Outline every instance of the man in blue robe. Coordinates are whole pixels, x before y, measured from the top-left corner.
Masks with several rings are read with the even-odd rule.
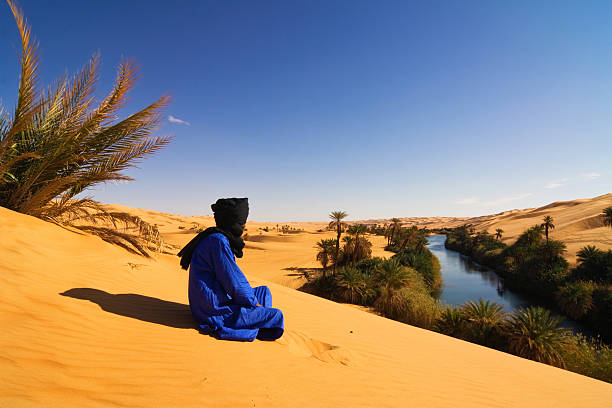
[[[248,198],[218,199],[211,207],[214,213],[216,227],[209,228],[199,234],[178,253],[183,270],[189,268],[189,279],[188,292],[191,311],[200,328],[201,332],[225,340],[252,341],[256,338],[263,340],[275,340],[281,337],[284,331],[283,315],[280,310],[272,307],[272,298],[270,290],[265,286],[252,288],[243,273],[236,264],[235,257],[242,257],[245,244],[241,237],[248,214]]]

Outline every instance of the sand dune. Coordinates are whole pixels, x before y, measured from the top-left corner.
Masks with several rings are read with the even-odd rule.
[[[460,407],[607,407],[612,399],[612,386],[603,382],[382,318],[348,305],[339,304],[291,289],[297,274],[314,266],[314,243],[322,237],[334,236],[329,232],[317,233],[315,226],[290,238],[258,239],[250,241],[240,264],[253,284],[269,284],[276,305],[284,310],[287,333],[277,342],[238,343],[218,341],[195,331],[189,312],[186,295],[186,273],[179,268],[176,256],[160,254],[150,259],[140,257],[88,235],[77,233],[0,207],[0,318],[4,332],[0,337],[0,407],[258,407],[395,407],[399,406]],[[211,224],[210,218],[185,217],[133,210],[157,222],[171,245],[181,246],[194,235],[183,232],[193,224]],[[258,236],[257,228],[265,224],[248,224],[250,234]],[[382,254],[382,241],[376,243],[377,251]]]
[[[531,226],[542,223],[543,217],[548,215],[554,218],[555,229],[549,232],[550,238],[563,241],[567,246],[566,258],[571,263],[575,263],[576,252],[586,245],[594,245],[602,249],[612,249],[612,228],[604,226],[601,214],[603,209],[612,205],[612,194],[608,194],[590,199],[582,199],[563,202],[557,202],[538,208],[521,210],[484,217],[467,222],[473,224],[477,231],[486,230],[494,235],[496,228],[504,229],[503,241],[509,244],[515,241],[518,236]]]
[[[612,249],[612,228],[604,226],[601,214],[603,209],[612,205],[612,193],[589,199],[580,199],[569,201],[552,203],[538,208],[518,209],[503,212],[496,214],[469,218],[463,217],[412,217],[400,218],[402,225],[407,226],[415,225],[421,228],[440,228],[447,227],[452,228],[467,224],[472,225],[476,231],[487,231],[494,235],[497,228],[503,229],[503,241],[509,244],[513,243],[518,237],[522,233],[531,226],[542,223],[543,216],[553,216],[555,229],[550,232],[551,239],[561,240],[567,245],[566,258],[573,265],[576,260],[576,252],[586,245],[594,245],[602,249]],[[363,221],[370,223],[381,224],[390,223],[389,218]]]

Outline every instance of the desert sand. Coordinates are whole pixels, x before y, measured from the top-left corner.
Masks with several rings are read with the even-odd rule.
[[[467,224],[472,226],[476,231],[486,231],[493,235],[498,227],[504,230],[502,240],[511,245],[525,230],[537,224],[541,224],[543,217],[548,215],[553,217],[555,228],[548,233],[550,238],[564,242],[567,246],[565,256],[570,264],[575,264],[577,252],[586,245],[594,245],[603,250],[612,249],[612,229],[604,225],[601,215],[603,209],[612,205],[612,192],[595,198],[556,202],[538,208],[518,209],[506,211],[496,214],[470,218],[466,217],[420,217],[400,218],[402,225],[407,226],[415,225],[421,228],[426,227],[431,229],[447,227],[452,228]],[[363,221],[367,223],[380,224],[390,223],[389,218]]]
[[[245,254],[238,262],[253,285],[269,285],[276,305],[284,311],[286,330],[282,338],[274,342],[243,343],[220,341],[197,332],[187,304],[187,273],[180,269],[175,252],[195,235],[195,229],[214,224],[210,217],[189,217],[123,208],[159,226],[166,243],[164,252],[147,259],[93,237],[0,207],[0,320],[2,324],[0,367],[0,407],[404,407],[609,407],[612,400],[612,385],[607,383],[383,318],[347,305],[339,304],[295,290],[304,280],[303,275],[316,266],[314,245],[319,239],[333,237],[333,231],[318,232],[326,223],[291,223],[304,232],[286,235],[258,230],[273,223],[247,223],[249,237]],[[583,204],[559,205],[549,208],[559,228],[553,232],[580,239],[596,236],[598,247],[612,244],[609,233],[602,238],[596,235],[606,232],[600,227],[587,228],[595,209],[612,200],[609,194],[591,209],[582,211],[585,222],[577,226],[564,211],[577,211]],[[500,224],[509,239],[543,215],[525,209],[532,218],[520,218],[511,213],[484,222],[479,227],[491,229]],[[375,255],[388,256],[383,250],[384,238],[374,237]]]

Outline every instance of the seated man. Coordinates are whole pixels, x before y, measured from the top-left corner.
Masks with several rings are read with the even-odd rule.
[[[211,227],[200,233],[179,252],[180,262],[183,269],[189,269],[189,282],[188,291],[190,307],[193,315],[203,333],[212,335],[220,339],[246,341],[252,341],[256,338],[263,340],[275,340],[281,337],[284,331],[283,313],[278,309],[272,308],[272,299],[270,290],[265,286],[252,288],[235,261],[235,256],[242,257],[245,244],[241,238],[248,215],[248,198],[243,198],[218,199],[211,207],[214,213],[216,227]]]

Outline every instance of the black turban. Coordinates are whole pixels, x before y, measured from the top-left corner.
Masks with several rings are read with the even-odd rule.
[[[249,212],[248,198],[226,198],[224,199],[218,199],[216,203],[212,204],[210,208],[214,211],[214,216],[217,227],[229,229],[235,225],[245,225]]]
[[[243,255],[243,249],[245,244],[241,237],[243,230],[243,226],[246,222],[249,213],[248,198],[227,198],[223,199],[218,199],[217,202],[211,205],[216,223],[216,227],[211,227],[201,232],[188,243],[179,253],[181,267],[187,271],[194,251],[200,242],[209,235],[216,233],[220,233],[227,237],[234,255],[240,259]]]

